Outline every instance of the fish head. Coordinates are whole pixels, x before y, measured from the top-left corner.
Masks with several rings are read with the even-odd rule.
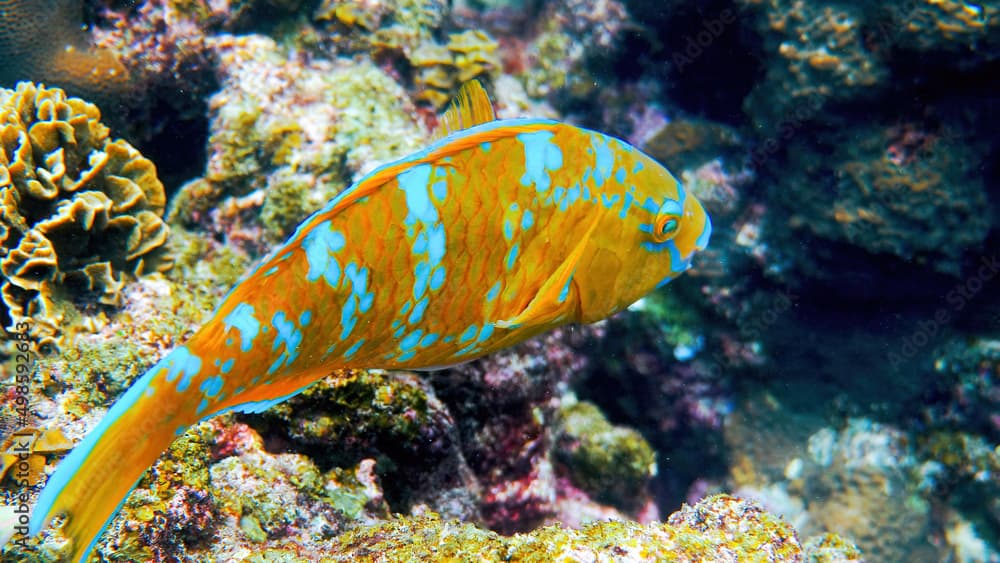
[[[712,230],[711,220],[700,202],[663,166],[637,149],[629,147],[616,160],[616,166],[628,172],[610,176],[604,187],[602,197],[619,202],[609,206],[599,205],[593,208],[604,215],[598,228],[593,231],[589,243],[591,248],[578,278],[580,297],[579,321],[592,322],[625,308],[653,290],[663,286],[690,268],[693,256],[708,245]]]

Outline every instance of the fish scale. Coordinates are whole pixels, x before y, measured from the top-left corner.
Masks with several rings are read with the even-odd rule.
[[[33,533],[58,512],[69,515],[62,532],[73,539],[74,558],[84,559],[132,487],[172,440],[197,421],[231,409],[255,413],[291,396],[321,378],[346,368],[425,369],[460,363],[506,347],[568,322],[591,322],[613,314],[686,269],[694,252],[706,245],[712,227],[700,205],[662,166],[621,140],[552,120],[485,121],[445,137],[425,150],[373,171],[308,219],[229,293],[212,317],[192,338],[149,369],[112,407],[98,426],[64,459],[39,498],[30,526]],[[465,104],[488,104],[480,87],[467,86]],[[493,115],[479,106],[477,115]],[[469,112],[459,104],[453,112]]]

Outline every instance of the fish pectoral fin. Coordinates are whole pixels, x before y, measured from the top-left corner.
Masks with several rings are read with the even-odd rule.
[[[542,288],[522,312],[513,318],[494,322],[495,326],[499,328],[515,328],[521,326],[536,326],[554,324],[567,318],[572,312],[574,304],[578,301],[576,285],[570,277],[553,296],[551,289]]]
[[[599,215],[594,219],[582,238],[555,272],[547,278],[525,309],[513,318],[495,322],[495,326],[502,328],[512,328],[516,326],[535,326],[553,324],[571,319],[575,320],[579,315],[579,290],[573,277],[592,234],[600,219]]]

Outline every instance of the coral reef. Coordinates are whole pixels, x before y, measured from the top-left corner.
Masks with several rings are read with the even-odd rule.
[[[934,359],[933,366],[936,377],[945,387],[950,400],[942,405],[927,405],[927,417],[943,425],[981,430],[992,442],[1000,441],[1000,388],[1000,340],[989,338],[979,338],[971,340],[955,339],[942,346]]]
[[[664,124],[656,133],[642,143],[643,149],[652,156],[672,170],[678,171],[688,169],[703,164],[707,161],[727,156],[734,160],[741,146],[739,134],[734,130],[720,123],[691,120],[676,120]]]
[[[807,562],[812,563],[861,563],[863,560],[861,551],[853,544],[834,534],[822,534],[808,539],[803,546]]]
[[[498,47],[497,42],[484,32],[476,30],[471,30],[460,33],[450,34],[448,42],[444,45],[429,41],[422,44],[408,57],[415,70],[414,82],[416,89],[416,99],[429,104],[435,109],[441,109],[453,98],[461,85],[469,80],[487,78],[491,81],[497,77],[500,67],[500,61],[496,52]]]
[[[937,55],[945,55],[959,67],[963,69],[998,59],[997,31],[1000,27],[1000,3],[993,1],[980,2],[920,0],[903,4],[885,4],[879,9],[888,16],[888,21],[878,27],[898,48]]]
[[[956,551],[971,550],[999,554],[995,539],[1000,528],[1000,465],[1000,418],[997,414],[1000,403],[1000,342],[988,339],[973,340],[955,339],[942,346],[934,367],[936,377],[949,401],[925,406],[921,416],[932,424],[915,438],[915,454],[922,460],[923,486],[940,511],[946,513],[950,522],[945,534]]]
[[[408,58],[423,44],[433,39],[434,32],[440,28],[449,14],[448,3],[441,0],[404,0],[396,2],[383,2],[368,0],[323,0],[312,16],[319,28],[325,31],[334,47],[338,52],[374,54],[378,57],[396,54]]]
[[[145,141],[163,133],[178,130],[177,122],[204,121],[204,100],[219,87],[215,74],[217,60],[209,36],[214,29],[235,27],[239,17],[237,6],[248,7],[260,3],[248,2],[220,5],[198,1],[188,2],[175,2],[168,0],[151,0],[132,5],[110,6],[101,12],[99,24],[92,27],[91,32],[95,44],[113,53],[127,71],[134,89],[143,93],[120,97],[118,107],[125,110],[117,126],[124,127],[138,139]],[[165,155],[176,158],[172,151],[164,151]],[[189,156],[191,151],[180,151]]]
[[[34,487],[40,484],[44,475],[43,471],[47,461],[47,456],[65,453],[73,446],[59,429],[46,430],[28,427],[10,433],[0,448],[0,482],[9,477],[18,479],[30,487]]]
[[[863,31],[864,9],[847,3],[804,2],[799,0],[740,0],[742,4],[755,13],[760,13],[758,28],[765,39],[769,56],[767,60],[766,76],[747,97],[744,107],[759,129],[774,130],[794,112],[804,106],[814,113],[822,111],[828,103],[873,96],[887,77],[888,72],[882,60],[867,47]]]
[[[210,100],[213,111],[206,176],[186,184],[172,201],[170,216],[173,222],[210,231],[259,255],[265,246],[284,239],[299,222],[345,187],[353,179],[380,163],[416,149],[426,133],[415,123],[399,84],[370,62],[295,58],[267,37],[251,35],[239,37],[220,37],[216,45],[224,71],[223,89]]]
[[[873,254],[888,254],[939,272],[959,274],[963,256],[984,241],[991,224],[991,216],[982,212],[988,203],[986,187],[978,168],[984,157],[982,149],[952,128],[905,122],[898,124],[863,124],[802,139],[789,146],[785,167],[790,163],[794,172],[780,175],[773,188],[774,200],[784,206],[786,213],[772,215],[774,219],[788,217],[787,222],[770,226],[789,234],[803,231],[829,241],[853,245]],[[808,262],[817,260],[797,253],[797,243],[786,248],[807,272]],[[819,265],[813,270],[819,276],[826,265]]]
[[[624,30],[636,27],[624,5],[616,0],[561,0],[545,3],[539,21],[544,22],[525,44],[509,38],[503,49],[506,70],[521,79],[529,96],[547,100],[559,106],[566,106],[591,100],[600,93],[599,78],[592,70],[592,63],[604,60],[624,35]]]
[[[389,501],[399,510],[419,503],[454,517],[468,518],[476,513],[474,507],[478,499],[471,493],[476,487],[459,449],[453,421],[450,414],[426,383],[410,374],[372,371],[348,373],[317,383],[298,396],[274,408],[251,422],[273,439],[280,437],[310,453],[324,466],[344,466],[359,458],[371,457],[377,460],[377,470],[383,479]],[[327,450],[325,444],[341,444],[336,451]]]
[[[68,98],[63,91],[21,82],[16,91],[0,90],[0,181],[2,260],[4,309],[2,315],[6,327],[26,322],[31,324],[31,334],[41,346],[57,344],[69,303],[56,299],[56,294],[97,295],[100,304],[119,305],[125,278],[170,268],[171,262],[165,245],[169,230],[161,217],[166,202],[163,187],[157,177],[155,166],[124,140],[111,140],[98,108],[78,98]]]
[[[779,404],[751,402],[740,406],[727,430],[727,442],[736,461],[731,470],[737,494],[759,500],[764,507],[785,517],[804,535],[834,532],[854,540],[865,556],[878,561],[907,561],[914,557],[924,560],[937,560],[943,553],[927,539],[932,520],[931,506],[920,487],[918,462],[904,434],[898,429],[863,419],[849,419],[843,428],[817,427],[822,421],[814,416],[795,415],[783,412]],[[749,435],[767,438],[757,444],[747,439]],[[763,397],[756,400],[775,401],[775,397]]]
[[[768,514],[752,503],[720,495],[703,500],[695,506],[686,506],[674,514],[663,524],[642,525],[631,522],[612,521],[594,522],[577,531],[554,526],[507,538],[484,532],[470,525],[444,521],[434,516],[401,519],[343,535],[339,541],[343,551],[335,561],[407,561],[431,559],[501,561],[552,561],[575,560],[626,561],[667,560],[682,562],[710,560],[717,561],[803,561],[803,551],[795,534],[788,525]]]
[[[816,464],[815,473],[806,467],[803,474],[804,485],[803,498],[808,499],[808,510],[815,526],[824,531],[834,531],[854,539],[869,558],[880,561],[905,561],[921,553],[926,557],[933,556],[936,551],[926,539],[930,513],[929,504],[921,498],[908,473],[915,467],[915,460],[906,446],[906,437],[897,430],[864,420],[850,420],[845,428],[838,432],[828,428],[818,431],[809,438],[808,446],[812,459]]]
[[[591,493],[597,501],[609,504],[627,512],[634,512],[638,507],[631,504],[644,499],[646,487],[657,471],[655,454],[651,447],[634,429],[612,426],[594,404],[582,402],[564,406],[560,411],[556,424],[557,460],[566,464],[571,481],[585,491]]]
[[[433,374],[432,382],[436,392],[454,416],[463,453],[482,490],[480,505],[483,521],[492,529],[505,533],[529,530],[547,521],[570,518],[587,522],[588,515],[607,514],[610,509],[598,505],[583,492],[569,485],[554,458],[559,456],[552,423],[562,402],[566,384],[573,373],[583,368],[587,360],[573,348],[582,342],[601,337],[599,329],[578,332],[559,330],[540,339],[520,345],[502,354]],[[645,498],[623,499],[623,503],[631,507],[643,505]]]
[[[71,0],[55,3],[36,0],[4,0],[0,5],[4,17],[0,21],[0,51],[4,56],[4,63],[0,69],[0,86],[13,86],[17,81],[28,80],[64,87],[71,94],[105,102],[130,88],[129,77],[123,65],[111,52],[91,46],[82,30],[83,4],[80,0]]]
[[[341,372],[263,414],[221,416],[190,429],[145,476],[96,549],[107,560],[364,561],[442,559],[499,561],[598,560],[862,561],[930,561],[1000,561],[1000,359],[997,242],[995,71],[1000,58],[1000,3],[939,0],[875,3],[852,0],[400,0],[239,0],[162,0],[53,4],[0,0],[0,81],[26,77],[82,95],[105,111],[40,86],[0,91],[0,318],[8,329],[30,318],[32,339],[59,352],[31,359],[30,377],[0,392],[0,496],[11,506],[25,494],[14,458],[27,441],[29,484],[41,478],[142,371],[202,324],[230,285],[309,214],[375,166],[426,146],[439,112],[464,80],[481,79],[502,117],[551,117],[620,136],[667,165],[713,216],[713,242],[685,276],[598,325],[561,330],[479,361],[429,373]],[[3,546],[3,560],[59,561],[67,549],[57,528]],[[157,162],[159,172],[124,141],[110,141],[107,124]],[[20,333],[0,343],[0,357],[15,349]]]

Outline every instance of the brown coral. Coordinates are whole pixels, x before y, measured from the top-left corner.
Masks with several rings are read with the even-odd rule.
[[[0,67],[0,85],[8,85],[20,80],[34,80],[60,85],[73,93],[95,99],[106,99],[129,88],[129,78],[124,66],[109,51],[90,47],[82,30],[82,3],[78,0],[51,2],[44,0],[0,0],[0,51],[5,59]]]
[[[55,341],[63,315],[53,301],[54,294],[96,293],[101,304],[118,304],[124,275],[138,275],[170,267],[165,245],[169,227],[160,219],[166,203],[163,187],[157,177],[155,166],[124,140],[108,140],[109,129],[100,122],[100,110],[79,98],[67,98],[63,90],[20,83],[15,91],[0,90],[0,271],[3,275],[2,295],[4,323],[30,322],[32,335],[39,343]]]

